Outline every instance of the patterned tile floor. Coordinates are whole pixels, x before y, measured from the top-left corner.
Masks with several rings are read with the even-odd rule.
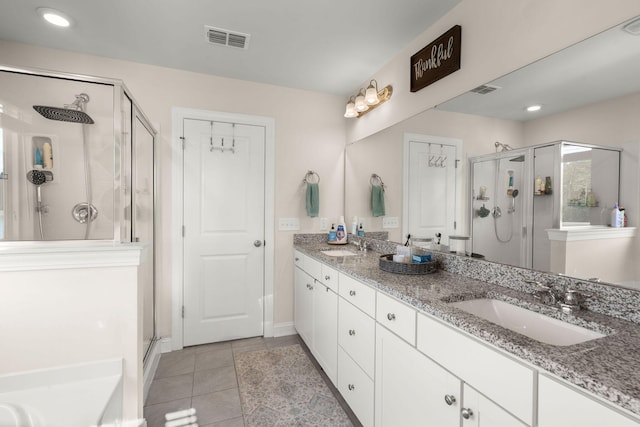
[[[164,415],[168,412],[194,407],[197,413],[199,427],[244,427],[244,423],[234,363],[234,355],[244,352],[280,347],[298,343],[308,354],[308,349],[297,335],[276,338],[267,338],[259,337],[227,342],[190,347],[174,352],[162,354],[156,374],[152,382],[148,397],[145,403],[144,412],[148,427],[164,427]],[[355,426],[360,425],[350,409],[311,356],[316,368]]]

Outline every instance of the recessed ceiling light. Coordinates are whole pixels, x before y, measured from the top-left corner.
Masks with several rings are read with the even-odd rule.
[[[532,105],[530,106],[529,106],[525,109],[529,112],[534,112],[540,110],[542,108],[541,105]]]
[[[71,18],[67,15],[61,12],[54,9],[48,8],[38,8],[37,11],[46,21],[54,25],[62,27],[69,27],[72,22]]]

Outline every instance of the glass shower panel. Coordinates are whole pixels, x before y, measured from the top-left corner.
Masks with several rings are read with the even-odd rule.
[[[21,73],[0,71],[0,120],[4,161],[3,171],[2,208],[4,213],[3,240],[45,240],[114,239],[114,206],[113,191],[115,170],[114,159],[114,89],[112,85]],[[93,125],[70,121],[79,117],[82,110],[94,121]],[[94,213],[93,221],[87,221],[88,212]],[[46,106],[37,112],[35,106]]]
[[[601,225],[605,226],[609,224],[610,217],[609,213],[618,200],[619,172],[619,151],[563,143],[561,148],[562,164],[562,200],[561,227]]]

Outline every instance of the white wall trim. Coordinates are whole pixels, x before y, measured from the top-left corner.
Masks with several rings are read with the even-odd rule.
[[[403,203],[402,212],[402,240],[404,240],[408,233],[409,209],[409,142],[418,142],[439,144],[453,146],[456,148],[457,161],[456,176],[456,198],[455,219],[458,231],[462,225],[463,212],[462,211],[463,206],[462,201],[462,169],[464,163],[461,158],[463,153],[463,141],[459,139],[410,133],[404,133],[403,154],[403,192],[402,199]]]
[[[172,112],[172,137],[171,141],[172,163],[172,231],[171,235],[172,243],[172,330],[171,345],[173,350],[183,349],[183,320],[181,316],[183,301],[183,240],[181,231],[183,223],[183,155],[181,139],[184,119],[188,118],[215,121],[224,121],[248,125],[263,126],[265,130],[265,234],[264,301],[263,332],[265,337],[271,337],[274,333],[273,319],[274,315],[274,309],[275,237],[275,119],[268,117],[237,114],[178,107],[173,107]]]
[[[295,327],[294,322],[283,322],[274,325],[273,329],[274,333],[273,332],[273,337],[277,337],[293,335],[297,334]]]
[[[584,227],[578,227],[559,229],[550,229],[544,230],[548,233],[549,240],[556,241],[563,241],[567,242],[603,239],[628,238],[636,237],[636,227],[623,227],[619,228],[600,226],[586,226]]]
[[[161,345],[160,341],[153,341],[151,348],[143,367],[143,403],[146,403],[146,400],[149,394],[149,391],[154,377],[159,363],[161,352]]]
[[[27,244],[17,244],[11,241],[11,245],[0,245],[0,271],[28,271],[62,269],[97,268],[132,266],[139,266],[148,252],[146,244],[133,243],[95,242],[89,243],[83,241],[58,242]]]

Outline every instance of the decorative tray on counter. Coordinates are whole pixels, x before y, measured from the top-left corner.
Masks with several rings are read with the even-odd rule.
[[[437,272],[438,268],[438,261],[433,261],[422,263],[404,263],[394,262],[393,259],[394,254],[386,254],[379,257],[379,268],[385,271],[398,274],[417,275],[431,274]]]

